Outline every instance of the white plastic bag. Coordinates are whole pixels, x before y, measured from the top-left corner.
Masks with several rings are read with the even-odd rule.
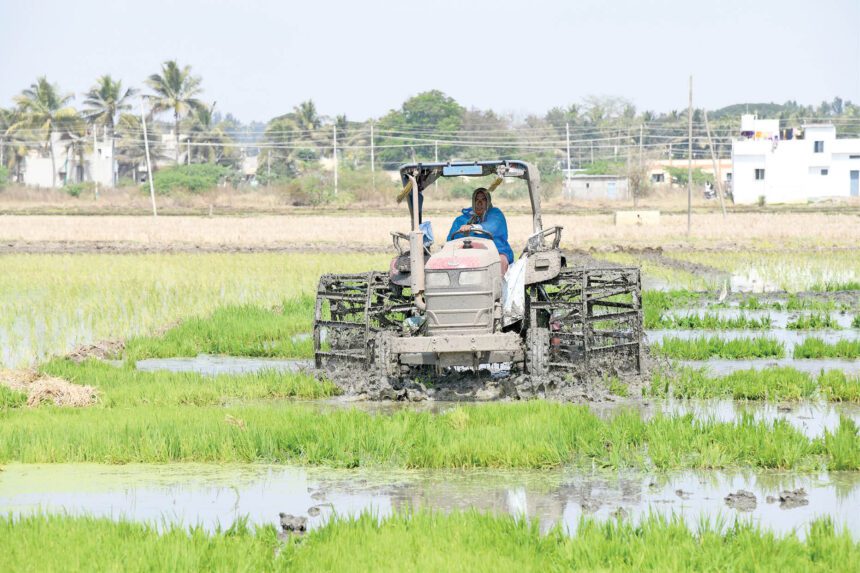
[[[525,311],[525,276],[528,263],[528,259],[527,255],[523,255],[514,264],[510,265],[504,277],[502,297],[503,319],[503,325],[506,326],[523,318]]]

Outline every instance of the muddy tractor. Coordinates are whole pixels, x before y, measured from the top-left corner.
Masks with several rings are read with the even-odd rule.
[[[602,265],[570,265],[559,247],[562,227],[543,228],[538,170],[524,161],[501,160],[491,161],[406,164],[400,170],[403,188],[397,199],[408,203],[411,227],[409,233],[391,232],[395,254],[388,269],[357,274],[326,274],[320,278],[316,298],[313,334],[316,367],[349,363],[393,377],[408,376],[411,370],[430,368],[441,374],[450,368],[479,368],[484,365],[506,365],[539,376],[555,370],[599,371],[603,368],[639,374],[643,353],[640,269]],[[491,193],[510,178],[523,179],[528,189],[532,214],[532,231],[518,260],[503,275],[498,250],[489,231],[478,230],[456,234],[439,248],[432,245],[432,228],[422,213],[424,195],[440,177],[477,178]]]

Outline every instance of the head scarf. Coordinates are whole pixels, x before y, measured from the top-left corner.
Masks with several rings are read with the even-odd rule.
[[[487,189],[483,187],[479,187],[473,191],[472,200],[472,204],[473,218],[479,221],[483,221],[486,217],[487,213],[493,208],[491,194]],[[487,206],[485,211],[482,217],[478,217],[475,207],[477,194],[483,192],[487,200]]]

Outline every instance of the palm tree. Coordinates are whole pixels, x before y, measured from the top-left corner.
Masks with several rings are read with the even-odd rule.
[[[36,129],[41,132],[50,150],[52,169],[52,185],[56,188],[56,167],[53,140],[53,135],[63,121],[76,115],[76,111],[65,106],[73,98],[73,94],[61,94],[58,86],[49,83],[43,75],[37,81],[15,98],[21,118],[10,128],[14,131],[24,128]]]
[[[205,106],[194,111],[187,120],[186,125],[190,140],[195,144],[192,161],[221,164],[233,164],[237,158],[235,153],[226,153],[225,144],[230,142],[229,136],[225,133],[221,124],[215,124],[213,111],[216,104]]]
[[[294,107],[294,114],[297,126],[301,130],[309,133],[318,129],[321,127],[322,121],[318,113],[313,100],[307,100]]]
[[[162,74],[152,74],[146,82],[156,95],[149,96],[153,105],[153,112],[172,111],[174,120],[175,154],[175,162],[179,164],[179,119],[190,111],[204,108],[202,102],[194,97],[202,92],[200,85],[202,79],[198,76],[192,76],[190,65],[180,68],[174,59],[162,63]]]
[[[95,85],[85,94],[84,108],[83,115],[86,120],[96,125],[105,125],[112,135],[119,112],[120,113],[131,108],[128,100],[139,91],[130,87],[123,92],[121,80],[114,81],[110,75],[104,75],[99,77]]]

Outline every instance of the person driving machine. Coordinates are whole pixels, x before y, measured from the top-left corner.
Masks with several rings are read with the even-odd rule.
[[[513,262],[513,252],[508,242],[508,234],[505,216],[499,208],[493,207],[490,192],[485,188],[481,187],[474,190],[472,197],[472,206],[462,210],[462,214],[456,217],[446,240],[451,240],[455,234],[462,234],[467,235],[474,230],[483,230],[490,233],[500,256],[502,277],[506,273],[509,264]]]

